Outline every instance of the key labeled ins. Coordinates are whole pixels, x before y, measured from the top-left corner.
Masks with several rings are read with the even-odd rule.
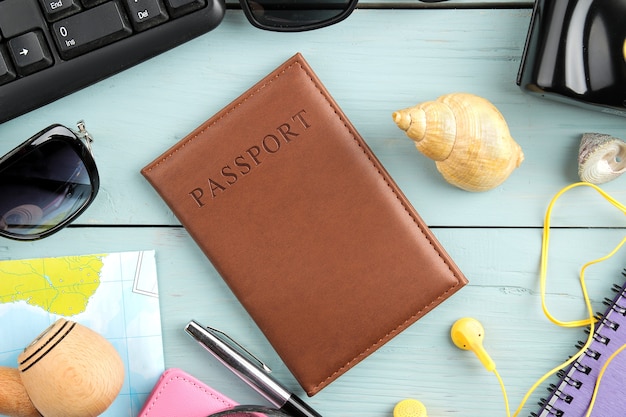
[[[59,53],[63,59],[70,59],[116,41],[132,34],[132,29],[120,5],[116,2],[109,2],[58,21],[52,25],[52,34],[59,48]]]

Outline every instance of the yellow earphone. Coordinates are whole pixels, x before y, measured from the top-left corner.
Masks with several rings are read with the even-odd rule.
[[[396,404],[393,411],[393,417],[427,417],[426,408],[423,403],[417,400],[413,399],[405,399]]]
[[[527,400],[537,387],[549,377],[560,370],[566,368],[585,352],[591,343],[595,332],[595,320],[591,304],[586,288],[584,277],[586,268],[591,265],[604,261],[614,255],[626,242],[624,237],[620,242],[608,255],[584,264],[580,272],[580,282],[588,314],[586,319],[565,322],[556,319],[549,313],[545,301],[545,286],[547,271],[547,258],[549,243],[550,219],[554,204],[561,195],[570,189],[581,186],[588,186],[593,188],[615,207],[626,213],[626,207],[620,203],[594,184],[579,181],[564,188],[555,195],[549,204],[544,221],[540,273],[541,300],[544,313],[554,324],[565,327],[571,327],[590,326],[589,334],[586,342],[579,351],[565,362],[549,371],[531,386],[513,415],[515,417],[520,413]],[[451,338],[454,344],[461,349],[473,351],[487,369],[495,374],[498,379],[503,393],[507,416],[511,417],[508,399],[503,381],[496,369],[495,363],[483,347],[484,329],[481,323],[476,319],[465,317],[456,321],[451,328]],[[615,356],[626,349],[626,343],[606,360],[600,372],[585,417],[589,417],[593,408],[598,389],[604,372]],[[623,48],[626,59],[626,41]]]
[[[491,358],[483,346],[484,333],[485,333],[484,329],[481,323],[477,320],[469,317],[458,319],[451,328],[451,338],[454,344],[461,349],[473,351],[488,371],[493,372],[496,367],[495,363]]]

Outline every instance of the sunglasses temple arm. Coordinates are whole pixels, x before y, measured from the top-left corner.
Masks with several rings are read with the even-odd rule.
[[[81,139],[85,141],[87,148],[91,154],[92,152],[92,147],[91,145],[93,141],[93,138],[90,133],[86,130],[86,126],[84,120],[79,120],[81,121],[77,122],[77,126],[78,132],[76,132],[77,136]]]

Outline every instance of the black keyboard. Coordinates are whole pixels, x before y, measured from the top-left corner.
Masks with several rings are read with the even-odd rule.
[[[35,109],[159,54],[213,29],[222,21],[225,9],[224,0],[0,0],[0,123]]]

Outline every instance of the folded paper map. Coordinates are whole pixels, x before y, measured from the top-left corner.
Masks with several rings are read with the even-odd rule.
[[[107,338],[117,349],[124,362],[126,379],[120,395],[103,416],[115,417],[136,416],[164,368],[156,267],[154,251],[138,251],[106,254],[0,261],[0,366],[17,367],[18,354],[51,324],[61,317],[83,324]]]

